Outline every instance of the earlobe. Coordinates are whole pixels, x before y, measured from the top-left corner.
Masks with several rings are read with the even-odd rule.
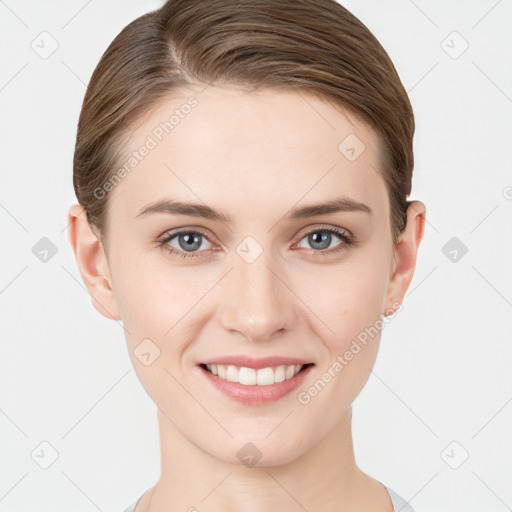
[[[68,211],[68,219],[69,223],[68,232],[69,240],[75,255],[81,276],[91,296],[93,305],[97,311],[107,318],[115,320],[121,320],[118,307],[115,297],[103,245],[91,228],[86,216],[85,211],[81,205],[73,204]]]
[[[394,271],[388,286],[386,310],[388,315],[392,311],[397,309],[397,305],[402,303],[408,288],[413,277],[419,248],[421,242],[423,238],[425,226],[426,208],[422,202],[418,201],[412,201],[408,208],[406,225],[399,237],[399,239],[394,249]]]

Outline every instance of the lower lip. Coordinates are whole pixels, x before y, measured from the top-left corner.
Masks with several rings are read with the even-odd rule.
[[[199,365],[201,371],[212,385],[224,394],[240,402],[248,404],[263,404],[276,401],[290,393],[301,384],[314,365],[312,364],[298,373],[292,378],[279,383],[275,383],[271,385],[245,385],[224,380]]]

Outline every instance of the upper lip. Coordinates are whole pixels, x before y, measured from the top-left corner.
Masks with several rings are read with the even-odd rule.
[[[239,367],[246,367],[254,369],[258,369],[282,365],[288,366],[291,365],[303,365],[311,363],[310,361],[294,357],[276,356],[270,356],[259,358],[252,357],[247,355],[230,355],[226,356],[216,357],[202,362],[202,364],[212,364],[231,365]]]

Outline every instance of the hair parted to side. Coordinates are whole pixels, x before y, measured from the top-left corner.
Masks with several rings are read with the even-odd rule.
[[[120,147],[132,124],[167,96],[195,84],[232,85],[250,91],[261,89],[299,90],[311,93],[354,114],[367,123],[377,134],[381,150],[379,171],[384,179],[389,195],[391,232],[395,244],[404,227],[414,164],[413,154],[414,116],[407,93],[389,56],[367,27],[345,8],[333,0],[168,0],[161,8],[137,18],[119,33],[102,56],[90,80],[79,119],[73,165],[73,184],[78,201],[84,208],[91,226],[106,241],[107,208],[109,195],[99,198],[95,192],[106,184],[120,165]]]

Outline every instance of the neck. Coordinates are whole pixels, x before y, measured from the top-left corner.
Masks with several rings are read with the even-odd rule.
[[[312,448],[297,458],[282,465],[250,467],[226,463],[196,447],[159,411],[158,415],[161,451],[161,479],[140,501],[136,512],[162,512],[214,510],[245,512],[254,512],[264,510],[314,511],[335,510],[350,512],[361,509],[362,502],[368,505],[367,511],[374,505],[376,510],[391,511],[389,497],[383,486],[360,471],[355,462],[351,426],[352,411],[350,407],[334,429]]]

